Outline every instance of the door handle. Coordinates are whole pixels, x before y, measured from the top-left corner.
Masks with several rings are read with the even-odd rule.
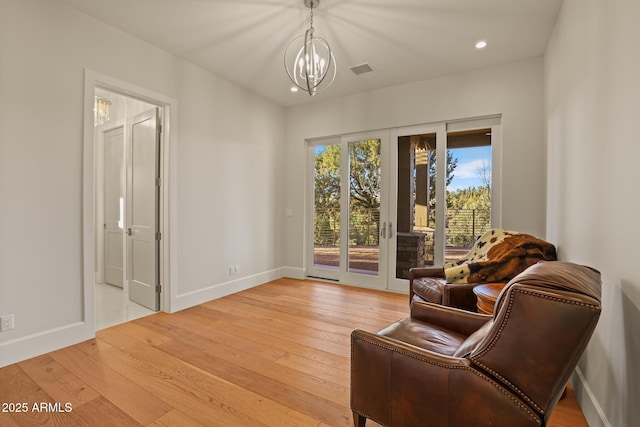
[[[387,238],[386,237],[386,222],[383,222],[383,224],[381,228],[380,234],[383,239]]]
[[[389,238],[392,238],[393,234],[392,227],[392,222],[389,222]]]
[[[127,235],[131,236],[132,234],[132,230],[133,229],[129,228],[127,230]]]

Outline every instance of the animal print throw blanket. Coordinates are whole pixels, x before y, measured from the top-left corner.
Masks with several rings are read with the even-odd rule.
[[[503,282],[511,279],[531,265],[543,260],[551,261],[557,259],[555,246],[545,241],[530,235],[501,229],[491,229],[479,238],[469,252],[461,259],[444,265],[446,279],[448,283],[460,283]]]

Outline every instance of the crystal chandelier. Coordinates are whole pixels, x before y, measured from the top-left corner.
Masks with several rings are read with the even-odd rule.
[[[336,73],[336,64],[334,56],[328,43],[322,38],[314,37],[313,16],[313,9],[319,5],[319,0],[304,0],[304,5],[310,8],[310,28],[306,30],[305,35],[297,38],[290,42],[285,51],[284,60],[286,70],[289,77],[297,87],[307,92],[312,96],[317,92],[325,89],[332,84],[335,79]]]
[[[110,118],[110,111],[111,101],[104,97],[99,96],[95,96],[94,103],[94,126],[98,126],[102,125],[107,122]]]

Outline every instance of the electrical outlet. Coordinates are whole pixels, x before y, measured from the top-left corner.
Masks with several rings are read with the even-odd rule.
[[[237,275],[239,272],[239,267],[238,265],[234,265],[233,267],[234,275]]]
[[[233,266],[229,266],[228,272],[230,276],[233,276],[234,274],[234,268]]]
[[[10,315],[0,316],[0,331],[6,331],[14,329],[14,315],[12,314],[8,314]]]

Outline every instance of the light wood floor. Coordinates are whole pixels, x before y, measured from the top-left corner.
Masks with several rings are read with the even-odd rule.
[[[350,333],[356,327],[375,331],[408,314],[407,296],[377,292],[326,283],[282,279],[171,315],[160,313],[100,331],[95,339],[0,369],[0,401],[6,410],[10,404],[26,403],[29,411],[22,413],[0,412],[0,426],[49,425],[72,426],[239,426],[352,426],[349,401]],[[550,427],[588,426],[570,390],[569,396],[556,407]],[[35,412],[32,405],[51,401],[50,409],[56,412]]]

